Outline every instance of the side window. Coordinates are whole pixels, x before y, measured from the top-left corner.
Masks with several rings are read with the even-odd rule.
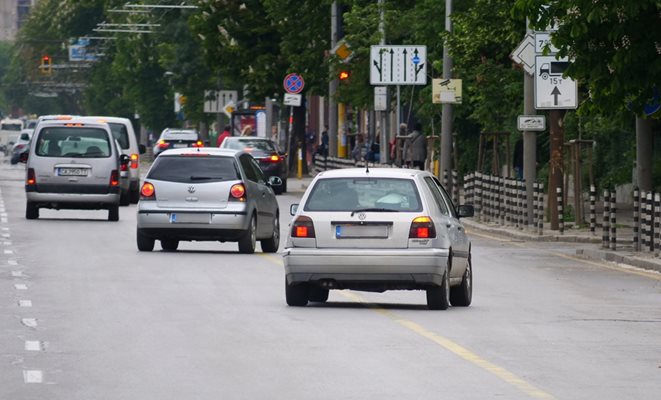
[[[240,157],[240,161],[241,167],[246,175],[247,179],[253,182],[257,182],[258,178],[252,166],[251,157],[245,154]]]
[[[254,158],[250,158],[251,165],[253,169],[259,183],[266,183],[266,179],[261,169],[258,164]]]
[[[457,218],[457,216],[455,208],[450,196],[448,194],[445,189],[440,182],[435,176],[434,178],[434,182],[439,189],[448,206],[453,217]]]
[[[425,177],[424,179],[429,189],[432,193],[434,197],[435,201],[439,208],[441,213],[444,215],[450,215],[447,204],[446,203],[439,188],[431,177]]]

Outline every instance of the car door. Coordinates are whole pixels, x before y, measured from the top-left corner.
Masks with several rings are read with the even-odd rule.
[[[277,201],[275,198],[275,194],[271,186],[267,184],[267,181],[257,161],[253,157],[249,157],[250,159],[251,165],[257,178],[257,184],[261,194],[261,196],[258,202],[259,209],[258,210],[258,220],[261,227],[261,232],[266,236],[270,237],[273,231],[273,220],[276,213],[277,205]]]
[[[259,184],[260,175],[258,175],[258,171],[253,167],[254,160],[249,154],[242,154],[239,158],[239,162],[246,178],[246,183],[245,181],[248,201],[253,201],[252,208],[256,211],[257,219],[257,233],[258,237],[263,236],[265,230],[264,226],[267,219],[264,213],[266,203],[265,200],[267,190],[266,189],[265,184]]]

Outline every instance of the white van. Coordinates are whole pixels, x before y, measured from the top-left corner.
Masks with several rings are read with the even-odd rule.
[[[0,120],[0,149],[7,155],[13,144],[16,143],[21,132],[24,128],[24,124],[23,120],[17,119],[11,119],[8,118]]]
[[[117,221],[119,217],[119,204],[121,188],[120,169],[128,165],[129,157],[121,153],[107,123],[85,121],[74,117],[69,119],[44,121],[39,123],[33,136],[26,167],[26,219],[38,219],[40,208],[61,209],[108,209],[108,221]]]

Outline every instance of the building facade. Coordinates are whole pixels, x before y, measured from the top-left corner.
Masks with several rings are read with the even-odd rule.
[[[36,0],[0,0],[0,41],[13,41],[15,38],[18,31],[28,18],[30,10]]]

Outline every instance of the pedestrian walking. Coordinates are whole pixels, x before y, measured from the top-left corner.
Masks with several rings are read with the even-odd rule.
[[[218,136],[216,144],[217,147],[220,147],[225,139],[226,138],[230,136],[230,132],[231,128],[228,124],[224,128],[223,132]]]
[[[413,132],[407,137],[404,146],[404,153],[405,159],[409,167],[424,170],[425,163],[427,155],[427,147],[426,138],[422,131],[422,125],[419,123],[415,123]]]

